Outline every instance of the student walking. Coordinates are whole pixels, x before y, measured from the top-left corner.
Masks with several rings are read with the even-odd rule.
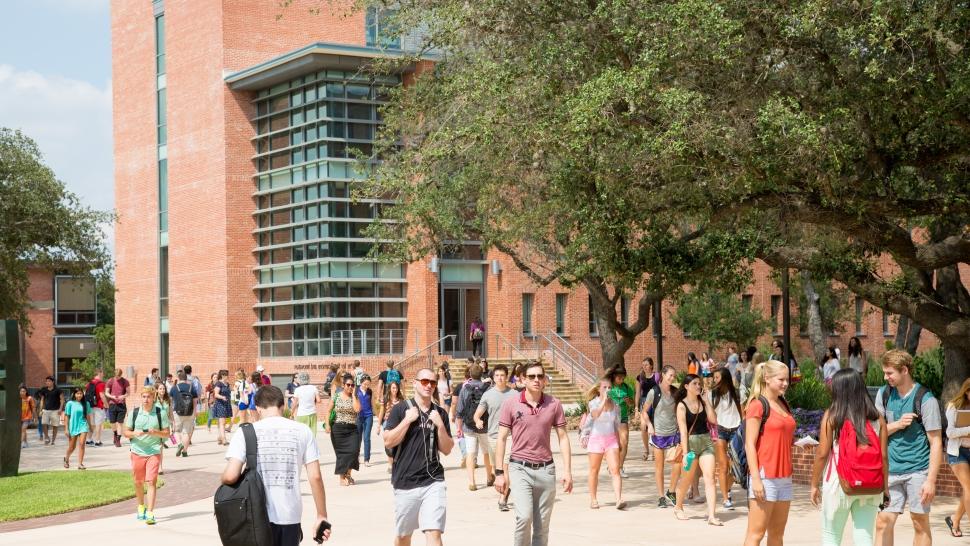
[[[620,474],[623,479],[628,477],[624,467],[629,445],[629,426],[630,414],[634,405],[634,389],[625,382],[627,376],[625,367],[616,367],[610,372],[611,386],[609,394],[619,412],[620,418],[618,433],[620,453]]]
[[[169,439],[174,446],[176,442],[172,428],[172,424],[175,423],[169,391],[175,388],[174,383],[171,387],[166,383],[161,383],[154,386],[156,391],[155,404],[165,416],[168,420],[170,432]],[[163,461],[164,461],[163,450],[169,447],[163,440],[161,444],[162,451],[159,452],[159,474],[164,474]]]
[[[220,371],[217,377],[217,381],[213,390],[214,403],[212,407],[212,415],[217,419],[218,433],[217,445],[227,445],[226,432],[226,423],[232,419],[231,395],[231,389],[227,383],[228,375],[228,371]]]
[[[115,369],[115,376],[108,380],[106,387],[105,393],[108,403],[107,417],[114,430],[113,438],[115,447],[121,448],[121,440],[124,430],[124,424],[127,413],[126,400],[129,393],[130,384],[123,376],[123,371],[120,367]]]
[[[379,419],[378,434],[382,435],[387,426],[387,420],[389,419],[392,408],[399,403],[404,402],[404,396],[401,390],[401,386],[399,382],[392,382],[387,384],[386,394],[386,398],[380,408]],[[391,475],[393,468],[393,451],[385,446],[385,453],[387,457],[388,464],[387,473]]]
[[[935,486],[943,450],[942,446],[940,406],[932,392],[913,380],[913,358],[904,350],[890,350],[882,356],[883,373],[887,384],[880,389],[875,400],[876,409],[886,418],[888,435],[889,472],[888,485],[889,499],[876,521],[876,543],[892,545],[894,528],[898,516],[908,507],[914,530],[914,545],[921,546],[932,542],[929,520],[930,506],[935,495]]]
[[[688,374],[683,381],[675,395],[677,422],[681,438],[681,446],[688,446],[688,452],[685,457],[684,470],[676,486],[676,502],[674,512],[675,517],[680,520],[687,520],[688,516],[684,513],[683,504],[689,488],[693,485],[699,468],[704,479],[708,514],[707,519],[708,525],[721,526],[722,522],[716,517],[716,493],[714,472],[715,468],[715,451],[710,431],[709,424],[716,424],[716,418],[709,402],[701,395],[703,390],[702,380],[698,375]]]
[[[469,339],[472,344],[472,353],[473,357],[480,357],[484,356],[483,349],[483,345],[485,338],[485,328],[480,317],[476,316],[469,327]]]
[[[585,425],[590,431],[586,447],[588,453],[589,465],[588,485],[590,493],[590,509],[598,509],[600,506],[597,499],[598,479],[601,465],[605,455],[611,478],[617,509],[623,511],[627,506],[622,497],[622,478],[619,473],[620,463],[620,446],[619,441],[620,411],[616,404],[609,395],[612,383],[609,377],[605,377],[587,393],[588,416]]]
[[[291,414],[297,422],[302,423],[308,427],[313,432],[315,437],[318,430],[317,415],[317,405],[320,401],[319,393],[316,387],[310,383],[309,373],[305,372],[300,372],[298,380],[298,385],[294,391],[291,400],[294,402],[291,410]]]
[[[359,470],[360,435],[357,426],[357,418],[361,408],[359,399],[356,395],[356,385],[352,376],[348,373],[342,376],[342,391],[336,394],[332,399],[330,408],[333,414],[333,423],[325,423],[325,430],[331,434],[331,439],[336,458],[334,473],[340,477],[340,484],[345,487],[356,483],[351,475],[353,470]]]
[[[454,446],[446,411],[435,403],[432,395],[437,379],[435,372],[427,368],[422,368],[416,374],[413,386],[414,398],[391,408],[383,435],[384,445],[394,453],[394,463],[391,480],[394,494],[395,512],[395,546],[410,546],[413,532],[420,530],[425,536],[427,546],[440,546],[445,528],[447,507],[447,494],[444,471],[440,458],[441,454],[448,455]]]
[[[508,383],[509,373],[507,366],[501,364],[494,367],[492,371],[493,386],[483,394],[473,417],[476,427],[480,429],[487,427],[487,439],[489,443],[489,449],[493,456],[495,468],[500,469],[507,475],[509,470],[509,458],[507,454],[502,460],[494,459],[495,447],[499,429],[499,418],[501,407],[508,399],[518,395],[518,392],[511,388]],[[498,506],[500,511],[508,511],[508,498],[509,492],[507,488],[505,493],[500,495]],[[505,452],[510,453],[510,449]]]
[[[836,349],[834,346],[830,346],[827,350],[821,366],[823,379],[825,383],[830,385],[833,377],[842,367],[840,362],[836,354]]]
[[[571,470],[571,452],[562,405],[556,398],[544,394],[546,378],[542,364],[532,362],[525,370],[525,391],[503,403],[500,413],[499,429],[496,447],[496,460],[503,460],[508,436],[512,435],[509,474],[496,470],[495,488],[500,494],[510,487],[516,516],[513,546],[544,546],[548,545],[549,529],[556,494],[556,472],[550,444],[550,433],[555,429],[565,469],[562,480],[564,493],[571,493],[573,485]]]
[[[452,378],[449,367],[448,362],[444,362],[439,366],[437,374],[437,381],[438,401],[440,405],[449,411],[452,403],[452,393],[451,382]]]
[[[286,401],[286,409],[290,411],[292,417],[293,411],[293,399],[295,391],[301,384],[298,373],[292,374],[290,382],[286,386],[284,393]]]
[[[207,432],[211,433],[211,425],[213,421],[217,420],[214,410],[216,399],[214,395],[216,389],[216,385],[219,380],[219,373],[213,373],[210,377],[210,381],[204,388],[203,398],[205,399],[204,408],[206,412],[206,420]]]
[[[199,398],[199,393],[188,378],[188,374],[183,370],[177,373],[178,380],[176,384],[168,393],[172,402],[172,407],[174,414],[174,432],[178,432],[179,440],[175,454],[176,457],[188,457],[188,449],[191,445],[191,435],[195,428],[196,416],[196,409]]]
[[[300,491],[301,467],[305,469],[316,512],[314,532],[323,524],[328,527],[325,489],[321,475],[318,448],[313,434],[306,426],[283,417],[284,393],[277,387],[270,385],[259,388],[253,400],[258,420],[251,426],[257,441],[256,469],[265,487],[267,508],[274,546],[298,546],[304,537],[301,525],[303,502]],[[220,481],[227,485],[235,484],[242,474],[242,468],[246,461],[246,435],[237,433],[232,439],[225,455],[227,462]],[[332,534],[329,528],[323,532],[323,539],[328,540]]]
[[[852,336],[849,341],[847,351],[848,363],[848,367],[860,373],[864,382],[868,372],[868,358],[866,353],[862,346],[858,337]]]
[[[475,478],[476,459],[479,452],[483,455],[486,474],[486,487],[492,486],[495,478],[493,467],[494,454],[485,428],[480,420],[476,423],[474,416],[485,394],[489,390],[489,386],[482,381],[483,370],[479,365],[473,364],[468,368],[470,380],[461,387],[456,406],[456,429],[460,430],[465,440],[465,466],[468,473],[469,483],[468,488],[472,491],[478,490]]]
[[[131,459],[135,493],[138,503],[136,519],[150,525],[155,525],[154,507],[156,500],[156,484],[161,464],[161,447],[164,441],[170,434],[170,423],[168,415],[160,406],[156,405],[156,396],[158,391],[164,391],[164,384],[160,384],[160,389],[150,386],[143,386],[140,396],[142,404],[127,416],[122,433],[124,437],[129,439],[131,444]]]
[[[654,389],[660,380],[660,374],[655,372],[654,360],[650,357],[646,357],[642,362],[642,368],[640,372],[636,377],[634,401],[637,411],[641,412],[646,398],[646,394]],[[641,421],[640,432],[642,442],[644,450],[643,455],[643,461],[649,460],[651,451],[649,443],[649,436],[646,425]]]
[[[784,398],[789,384],[789,367],[782,362],[771,360],[756,366],[751,392],[745,410],[745,449],[749,470],[749,512],[745,546],[759,546],[767,533],[769,544],[782,544],[792,498],[792,473],[791,450],[796,423]]]
[[[956,395],[949,403],[946,410],[946,416],[948,425],[946,430],[947,440],[946,448],[948,464],[961,485],[961,499],[952,517],[948,515],[945,519],[952,536],[962,538],[961,521],[966,510],[970,505],[970,426],[958,427],[958,412],[964,412],[970,410],[970,377],[964,381]]]
[[[727,510],[734,510],[731,492],[733,481],[733,475],[730,470],[730,462],[728,454],[732,440],[736,435],[741,424],[741,402],[730,372],[726,367],[715,371],[713,375],[714,386],[708,395],[708,401],[714,410],[717,422],[717,438],[716,446],[718,478],[723,500],[723,508]],[[713,490],[707,495],[713,495]]]
[[[667,365],[662,368],[659,387],[648,392],[641,411],[641,427],[647,429],[653,451],[655,470],[655,479],[658,495],[658,508],[667,508],[676,502],[675,495],[664,487],[664,465],[669,462],[672,466],[670,480],[670,484],[676,488],[681,471],[682,445],[676,415],[676,406],[672,384],[676,376],[674,367]]]
[[[34,399],[29,394],[29,390],[24,386],[19,387],[19,393],[21,404],[21,448],[25,450],[28,446],[27,437],[27,431],[31,422],[35,419],[36,407]]]
[[[367,468],[371,466],[370,458],[371,454],[371,434],[373,426],[374,413],[373,402],[373,392],[371,388],[371,379],[369,375],[364,375],[360,384],[356,391],[356,397],[359,401],[360,408],[357,418],[357,428],[363,453],[364,464]]]
[[[240,424],[250,422],[250,408],[249,404],[251,395],[253,391],[251,384],[247,379],[244,371],[240,368],[236,374],[236,380],[234,386],[234,393],[237,401],[238,413]]]
[[[878,506],[886,490],[888,478],[887,426],[868,395],[861,374],[850,368],[835,373],[832,379],[832,404],[823,416],[820,425],[820,436],[813,468],[810,497],[814,506],[822,508],[822,546],[837,546],[841,544],[845,526],[851,514],[853,522],[853,544],[860,546],[872,546]],[[861,490],[851,490],[856,482],[860,482]]]
[[[54,378],[49,375],[45,380],[45,387],[39,390],[38,394],[41,404],[41,420],[44,431],[44,441],[45,445],[54,445],[56,440],[57,431],[65,405],[65,398],[63,392],[59,389],[55,387]]]
[[[74,388],[71,394],[71,400],[67,402],[64,412],[65,424],[65,430],[68,436],[68,445],[63,461],[65,469],[70,467],[70,457],[76,448],[78,452],[78,470],[85,470],[84,462],[85,442],[89,429],[87,418],[91,409],[89,405],[84,399],[84,391],[79,388]]]
[[[88,436],[87,445],[99,447],[103,446],[102,441],[103,424],[106,419],[106,409],[105,396],[106,384],[103,380],[103,369],[97,368],[94,376],[89,383],[85,392],[85,399],[93,398],[93,402],[88,400],[91,406],[91,410],[89,414],[89,424],[92,428],[91,432]]]

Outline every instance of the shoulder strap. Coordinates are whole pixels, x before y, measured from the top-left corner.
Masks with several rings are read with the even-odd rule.
[[[761,405],[763,410],[759,428],[759,441],[763,431],[766,423],[770,415],[770,404],[767,399],[763,396],[759,396],[758,400]]]
[[[700,417],[695,417],[688,432],[688,437],[691,436],[692,432],[698,421]],[[687,413],[694,415],[700,415],[698,414],[694,414],[686,404],[686,400],[682,400],[681,402],[684,406]],[[702,410],[700,411],[704,412],[703,401],[701,401]],[[705,418],[706,420],[706,415]]]
[[[883,410],[885,414],[890,394],[890,389],[889,385],[884,385],[880,390],[879,395],[882,404]]]
[[[258,443],[252,423],[244,423],[241,427],[244,437],[246,452],[246,467],[248,471],[250,469],[255,470],[257,465],[257,453]]]
[[[162,423],[161,412],[161,408],[157,406],[155,408],[155,412],[158,423],[159,429],[163,429]]]
[[[922,411],[921,407],[924,399],[927,394],[932,394],[930,390],[927,388],[921,384],[917,388],[913,402],[913,411],[922,425]]]
[[[138,415],[140,407],[135,407],[132,413],[131,430],[135,430]]]

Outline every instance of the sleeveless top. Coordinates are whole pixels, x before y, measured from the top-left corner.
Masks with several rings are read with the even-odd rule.
[[[864,365],[861,353],[858,355],[849,355],[848,363],[850,368],[860,373],[863,373]]]
[[[343,397],[344,396],[338,394],[334,399],[334,402],[336,410],[336,417],[335,422],[357,426],[357,413],[353,408],[353,403],[352,399]]]
[[[699,413],[693,413],[685,401],[682,401],[686,411],[686,424],[689,435],[706,435],[710,434],[707,418],[703,402],[700,402],[701,409]]]

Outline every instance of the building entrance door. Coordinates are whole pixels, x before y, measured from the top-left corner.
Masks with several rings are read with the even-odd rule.
[[[453,351],[447,351],[452,348],[451,343],[445,343],[443,352],[458,357],[472,357],[472,344],[468,338],[471,324],[475,318],[484,316],[484,306],[483,291],[480,285],[465,285],[461,286],[449,285],[442,285],[440,298],[441,306],[440,327],[443,335],[455,335]]]

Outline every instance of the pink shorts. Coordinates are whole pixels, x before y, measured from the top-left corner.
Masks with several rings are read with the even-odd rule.
[[[588,441],[587,447],[586,449],[588,453],[597,453],[601,454],[611,449],[619,449],[618,437],[614,434],[610,435],[591,435]]]
[[[133,475],[136,482],[153,482],[157,479],[160,465],[160,455],[145,456],[141,456],[131,452],[131,459]]]

